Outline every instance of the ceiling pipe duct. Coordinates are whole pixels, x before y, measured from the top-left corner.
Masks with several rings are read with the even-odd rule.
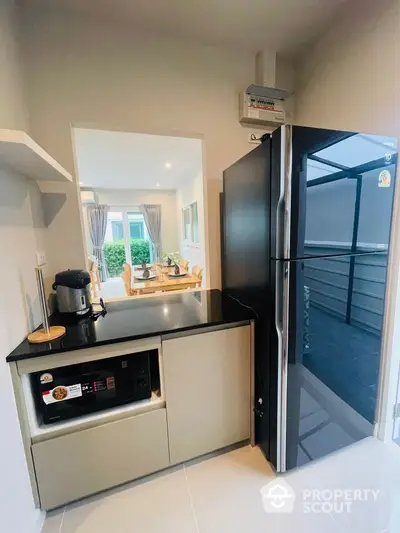
[[[283,101],[290,97],[292,93],[285,90],[276,88],[276,66],[277,56],[276,52],[268,51],[259,51],[256,56],[256,67],[255,84],[251,84],[246,90],[246,94],[252,94],[260,97],[271,98],[275,100]]]
[[[258,126],[267,126],[273,129],[280,125],[285,123],[285,116],[284,101],[290,97],[292,93],[286,90],[276,88],[276,68],[277,56],[276,51],[259,51],[256,56],[256,61],[255,84],[251,84],[247,89],[240,94],[239,101],[240,108],[239,119],[240,123]]]

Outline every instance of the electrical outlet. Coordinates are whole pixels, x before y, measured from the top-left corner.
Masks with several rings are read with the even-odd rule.
[[[249,133],[248,136],[248,142],[252,144],[261,144],[261,142],[260,138],[262,135],[262,133]]]
[[[42,266],[46,264],[46,255],[44,251],[40,251],[36,253],[37,262],[37,266]]]

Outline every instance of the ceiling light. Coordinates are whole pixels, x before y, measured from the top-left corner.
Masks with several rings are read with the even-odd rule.
[[[79,183],[80,186],[83,186],[84,184],[81,180]]]
[[[156,183],[156,187],[160,187],[160,183]]]
[[[171,162],[167,161],[165,164],[165,168],[170,169],[172,165]]]

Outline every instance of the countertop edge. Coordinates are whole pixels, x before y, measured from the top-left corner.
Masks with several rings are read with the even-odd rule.
[[[229,324],[239,323],[244,324],[250,324],[253,318],[239,320],[235,319],[210,322],[164,330],[156,331],[128,336],[121,337],[113,339],[109,339],[82,346],[70,347],[63,349],[62,348],[55,350],[50,348],[37,354],[28,353],[24,354],[16,355],[9,354],[6,358],[6,363],[15,363],[22,360],[39,358],[57,354],[77,351],[99,346],[103,346],[147,338],[169,334],[201,329]]]

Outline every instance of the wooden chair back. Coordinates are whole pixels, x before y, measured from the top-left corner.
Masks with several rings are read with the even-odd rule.
[[[188,272],[189,265],[189,261],[184,259],[181,259],[179,262],[179,267],[183,270],[187,272]]]
[[[199,278],[200,283],[199,286],[201,286],[202,279],[203,273],[203,268],[197,265],[196,265],[192,267],[192,274],[198,278]]]
[[[98,267],[98,263],[96,258],[90,257],[88,259],[88,271],[90,276],[91,282],[91,289],[93,296],[93,297],[97,297],[97,289],[101,291],[101,286],[100,273]]]
[[[128,263],[124,263],[123,268],[124,269],[122,273],[121,272],[121,277],[123,280],[124,285],[125,289],[127,295],[130,296],[132,295],[131,282],[132,284],[132,271],[131,267]]]

